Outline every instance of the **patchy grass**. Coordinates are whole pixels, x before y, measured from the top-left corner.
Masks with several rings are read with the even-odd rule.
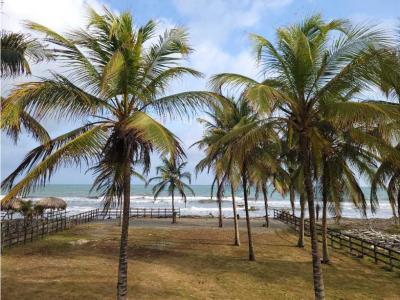
[[[313,299],[311,262],[309,248],[301,249],[294,246],[297,238],[292,231],[286,229],[279,223],[273,222],[270,229],[263,228],[261,220],[253,221],[257,262],[247,262],[247,247],[245,235],[245,224],[241,223],[242,246],[236,247],[232,245],[233,234],[232,225],[227,223],[223,229],[216,228],[216,220],[188,219],[181,219],[177,226],[171,225],[169,220],[150,219],[133,222],[130,229],[129,248],[129,296],[133,299]],[[2,299],[115,299],[120,228],[112,222],[76,226],[70,230],[24,246],[6,250],[2,258]],[[333,252],[332,264],[324,267],[325,286],[328,299],[397,299],[400,294],[400,272],[389,272],[371,262],[350,257],[339,252]]]

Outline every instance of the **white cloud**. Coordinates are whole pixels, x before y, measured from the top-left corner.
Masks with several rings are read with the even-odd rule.
[[[24,31],[22,20],[28,20],[33,21],[49,27],[57,31],[63,31],[83,25],[84,23],[88,5],[96,9],[102,8],[102,4],[96,0],[37,0],[33,1],[29,0],[14,0],[10,1],[6,1],[3,5],[2,20],[2,25],[3,29],[15,31]]]
[[[232,31],[239,29],[245,29],[255,25],[260,21],[263,15],[272,11],[278,10],[290,4],[293,0],[245,0],[241,1],[231,0],[218,0],[214,1],[200,0],[175,0],[174,2],[177,9],[181,14],[189,18],[189,27],[194,40],[198,39],[211,41],[215,43],[222,43],[226,41]]]

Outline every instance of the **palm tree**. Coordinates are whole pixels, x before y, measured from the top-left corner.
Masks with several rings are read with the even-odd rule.
[[[46,41],[57,46],[52,52],[58,62],[63,65],[66,74],[54,73],[49,77],[22,84],[12,91],[4,108],[7,122],[16,123],[20,116],[18,112],[26,111],[39,120],[45,118],[53,118],[66,119],[84,122],[83,126],[48,141],[30,151],[20,165],[2,182],[2,187],[9,190],[1,203],[7,203],[17,194],[25,195],[40,185],[44,185],[58,168],[67,165],[89,165],[96,176],[93,188],[101,192],[104,197],[104,209],[108,209],[113,202],[123,200],[123,214],[120,246],[117,293],[117,299],[127,299],[127,253],[129,218],[131,173],[142,167],[145,174],[150,168],[150,154],[154,151],[177,158],[185,156],[183,150],[174,134],[153,118],[150,114],[161,116],[181,116],[201,107],[210,98],[207,92],[187,92],[171,95],[166,95],[166,89],[171,80],[187,75],[199,77],[200,73],[192,69],[180,66],[181,60],[191,52],[186,31],[180,28],[166,30],[164,34],[155,39],[156,24],[151,20],[139,28],[134,25],[132,16],[128,12],[116,15],[105,9],[102,15],[92,9],[88,10],[88,26],[84,29],[74,30],[65,35],[60,34],[39,24],[31,22],[27,23],[28,28],[46,36]],[[15,178],[27,172],[18,183],[14,184]]]
[[[229,184],[231,188],[232,208],[234,220],[235,238],[234,244],[240,246],[239,229],[238,220],[237,220],[235,192],[238,188],[240,184],[241,178],[240,168],[234,163],[232,158],[233,154],[233,149],[220,144],[219,147],[215,147],[216,143],[238,124],[243,117],[248,117],[251,112],[250,107],[243,101],[236,101],[235,99],[219,95],[221,105],[215,105],[206,113],[209,119],[201,118],[197,120],[205,126],[205,132],[201,140],[194,144],[206,151],[206,157],[199,162],[196,167],[196,171],[203,171],[206,169],[210,170],[212,168],[215,174],[213,185],[216,183],[217,187],[217,198],[219,209],[219,226],[222,227],[221,197],[225,183]]]
[[[281,164],[279,156],[281,152],[281,145],[279,144],[274,145],[270,144],[267,150],[269,155],[273,156],[276,163],[273,164],[273,168],[260,165],[256,165],[252,166],[249,172],[250,176],[250,181],[252,185],[256,187],[256,197],[257,199],[260,190],[263,196],[265,211],[265,226],[269,228],[268,203],[268,187],[270,182],[276,191],[277,191],[282,195],[286,194],[289,189],[290,183],[290,175],[279,165]]]
[[[172,216],[173,218],[172,223],[176,223],[175,204],[174,200],[175,190],[178,190],[179,194],[184,200],[186,208],[186,189],[194,196],[194,192],[189,185],[183,182],[183,179],[187,179],[190,185],[191,181],[191,174],[188,172],[183,172],[187,162],[182,162],[177,164],[176,159],[167,159],[166,157],[162,157],[162,166],[157,167],[157,174],[160,174],[160,176],[154,177],[149,180],[149,184],[153,181],[160,181],[152,188],[155,200],[163,190],[168,189],[168,193],[172,198]]]
[[[50,53],[46,48],[46,47],[36,40],[26,34],[10,32],[2,30],[1,33],[1,77],[13,77],[25,74],[30,75],[31,73],[29,62],[37,63],[41,61],[51,59],[52,57]]]
[[[236,216],[235,191],[238,185],[238,181],[235,177],[234,171],[235,169],[230,159],[225,159],[223,155],[225,150],[221,147],[218,152],[211,155],[208,153],[211,145],[228,131],[236,124],[238,117],[238,109],[234,100],[220,95],[214,95],[219,98],[222,105],[214,105],[210,107],[210,111],[206,112],[207,116],[212,120],[201,118],[197,120],[204,125],[206,129],[202,139],[191,146],[197,145],[200,149],[204,149],[206,152],[206,157],[199,162],[196,167],[196,172],[202,172],[207,168],[208,172],[213,168],[214,178],[211,189],[211,197],[213,197],[215,185],[217,189],[216,193],[219,213],[219,227],[223,227],[222,204],[222,196],[224,192],[224,188],[227,181],[229,181],[231,186],[232,202],[234,214],[235,236],[235,246],[240,243],[238,239],[239,234]]]
[[[234,165],[240,175],[244,199],[248,239],[249,255],[249,260],[254,261],[255,257],[248,205],[248,198],[250,183],[250,171],[254,166],[258,165],[263,168],[269,168],[276,169],[277,163],[267,149],[272,148],[272,145],[278,145],[279,140],[274,130],[274,123],[258,119],[251,107],[246,101],[241,99],[236,103],[234,102],[230,105],[222,106],[222,115],[214,118],[216,124],[207,122],[209,129],[201,142],[207,146],[207,156],[201,163],[213,161],[216,157],[228,173]],[[227,126],[223,126],[215,125],[221,123]]]
[[[322,153],[321,173],[320,178],[322,194],[322,263],[329,263],[327,232],[328,205],[330,205],[330,209],[333,214],[337,215],[341,213],[341,204],[346,196],[348,197],[356,208],[359,209],[363,216],[366,216],[367,205],[365,196],[357,179],[358,176],[368,175],[369,179],[372,175],[376,159],[375,155],[367,150],[364,145],[360,145],[354,142],[347,136],[346,132],[342,132],[345,137],[341,139],[331,130],[329,135],[325,127],[325,138],[330,141],[330,148]],[[373,204],[372,210],[376,209]]]
[[[399,111],[389,104],[366,101],[348,101],[346,95],[354,91],[361,91],[367,89],[366,82],[371,80],[369,71],[373,66],[380,50],[390,46],[390,39],[379,29],[368,27],[353,26],[348,21],[334,20],[325,23],[318,14],[306,19],[301,23],[278,29],[276,46],[260,35],[252,35],[257,51],[257,57],[267,78],[260,82],[238,74],[219,74],[213,78],[213,88],[220,91],[226,84],[244,88],[245,97],[256,107],[261,114],[274,113],[276,119],[283,124],[290,124],[298,138],[298,146],[304,177],[304,185],[308,204],[312,254],[314,290],[316,299],[324,299],[325,295],[315,222],[315,212],[313,182],[314,162],[320,161],[320,151],[327,143],[317,125],[323,114],[328,122],[336,129],[346,128],[352,124],[361,123],[367,127],[373,124],[381,124],[380,128],[387,128],[383,125],[399,117]],[[352,129],[350,134],[361,141],[365,139],[365,134],[362,130]],[[334,31],[337,35],[330,35]]]

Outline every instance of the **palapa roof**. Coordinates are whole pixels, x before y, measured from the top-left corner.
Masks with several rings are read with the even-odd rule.
[[[20,209],[21,207],[21,202],[24,201],[20,198],[17,198],[15,197],[5,204],[1,203],[1,210],[11,210],[16,211]]]
[[[36,203],[36,205],[39,205],[45,208],[46,209],[66,209],[67,205],[67,204],[63,199],[55,197],[45,197],[47,198],[43,198]]]

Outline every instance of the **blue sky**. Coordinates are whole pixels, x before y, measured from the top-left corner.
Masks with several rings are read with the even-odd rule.
[[[176,26],[185,26],[189,31],[191,44],[195,50],[186,64],[202,72],[207,76],[221,72],[236,72],[255,77],[258,76],[249,39],[249,33],[259,33],[273,40],[276,28],[302,20],[306,16],[316,13],[321,13],[325,19],[346,18],[356,23],[365,22],[375,23],[389,30],[399,22],[400,0],[337,0],[333,1],[323,0],[266,0],[262,1],[238,0],[157,0],[105,1],[95,0],[86,1],[80,0],[14,0],[4,2],[3,7],[2,24],[3,28],[15,31],[25,31],[21,24],[21,20],[28,19],[38,22],[62,32],[84,24],[85,8],[87,4],[99,10],[103,4],[115,12],[132,11],[137,24],[142,24],[151,19],[158,20],[160,29]],[[193,170],[195,165],[203,154],[196,149],[188,147],[201,137],[202,128],[194,119],[179,121],[162,120],[183,142],[187,150],[189,172]],[[1,147],[1,178],[7,176],[18,164],[27,152],[35,146],[35,141],[24,135],[16,146],[2,134]],[[93,177],[82,170],[74,168],[61,169],[52,179],[51,183],[91,183]],[[187,90],[200,90],[206,88],[206,80],[195,80],[188,78],[171,86],[171,92]],[[45,125],[53,137],[75,127],[77,124],[49,120]],[[17,79],[2,81],[2,95],[6,96],[9,90],[17,83],[31,79],[29,78],[15,78]],[[42,64],[33,67],[33,74],[37,76],[46,75],[47,70],[58,67],[52,64]],[[213,176],[206,174],[199,174],[193,181],[198,184],[209,184]],[[153,168],[160,160],[154,155]]]

